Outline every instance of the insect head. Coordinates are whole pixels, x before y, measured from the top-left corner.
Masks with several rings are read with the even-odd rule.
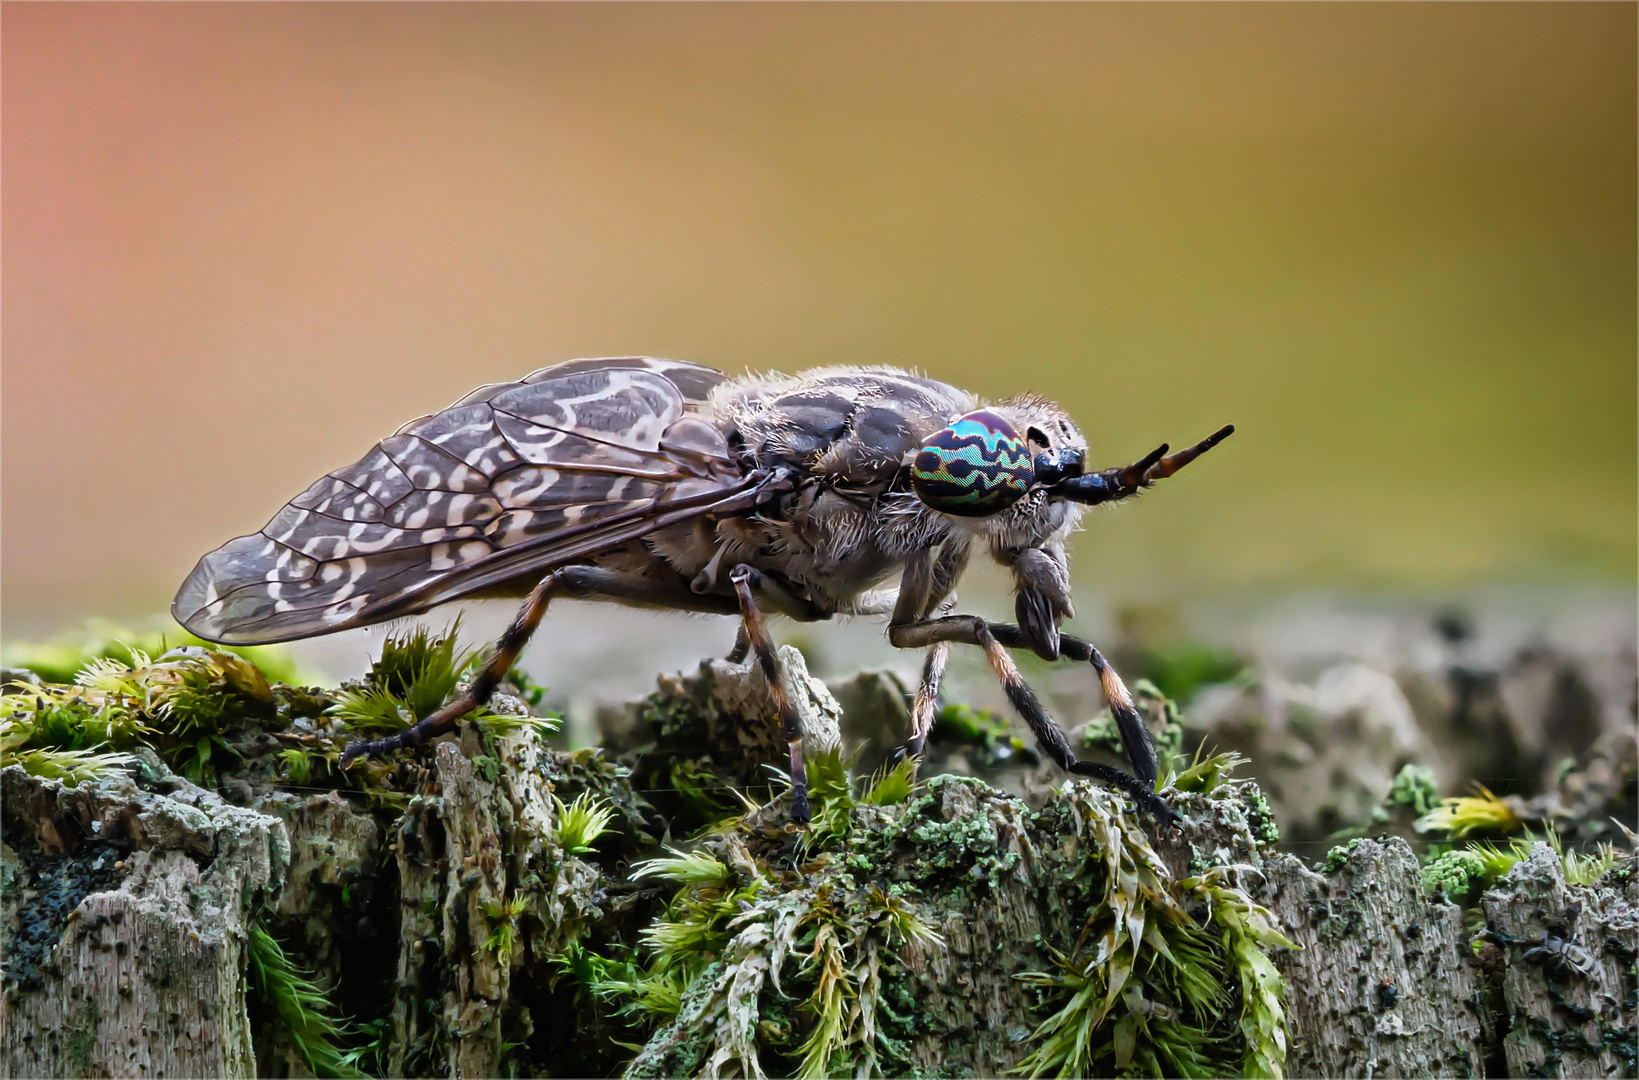
[[[1010,508],[1034,488],[1050,490],[1055,496],[1082,503],[1098,503],[1148,483],[1147,470],[1158,461],[1165,447],[1139,464],[1106,474],[1083,474],[1083,451],[1065,417],[1060,424],[1066,438],[1052,439],[1032,425],[1025,436],[1006,417],[983,408],[961,416],[923,441],[911,463],[910,476],[915,493],[928,508],[958,517],[986,517]],[[1037,405],[1062,417],[1056,406],[1036,401]]]

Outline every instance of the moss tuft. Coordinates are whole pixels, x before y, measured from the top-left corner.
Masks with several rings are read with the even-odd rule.
[[[279,1035],[317,1077],[364,1077],[351,1056],[340,1046],[349,1033],[345,1024],[333,1018],[334,1008],[325,993],[291,962],[275,938],[260,923],[251,925],[246,942],[247,970],[250,988],[277,1019]]]
[[[1433,770],[1425,766],[1409,763],[1404,765],[1394,779],[1385,801],[1389,805],[1403,807],[1412,814],[1420,818],[1432,813],[1440,803],[1437,783]]]
[[[129,649],[129,662],[107,657],[93,660],[75,676],[74,684],[13,684],[0,700],[0,763],[20,765],[37,775],[74,782],[104,774],[131,761],[123,752],[150,743],[176,768],[196,783],[214,784],[218,763],[238,756],[229,744],[229,734],[250,722],[274,719],[274,699],[269,683],[257,667],[235,654],[189,646],[176,648],[153,660],[139,649]]]
[[[1336,846],[1329,850],[1320,863],[1320,872],[1324,875],[1330,876],[1340,871],[1353,856],[1363,839],[1355,838],[1344,844]]]
[[[111,659],[131,668],[147,666],[136,658],[158,656],[180,646],[200,647],[239,656],[257,667],[268,682],[296,683],[303,681],[290,651],[282,646],[224,646],[204,641],[178,628],[166,617],[163,628],[142,628],[122,626],[96,618],[51,640],[37,643],[8,642],[0,652],[0,663],[6,667],[27,669],[46,682],[67,684],[96,660]]]
[[[1017,977],[1042,989],[1050,1015],[1031,1036],[1035,1046],[1015,1070],[1029,1075],[1280,1076],[1285,1067],[1286,1033],[1283,981],[1267,955],[1267,948],[1293,946],[1274,929],[1273,919],[1233,882],[1238,867],[1218,867],[1198,877],[1174,882],[1137,821],[1129,819],[1118,797],[1102,788],[1065,791],[1086,842],[1078,877],[1096,883],[1071,953],[1055,953],[1057,971],[1026,973]],[[1190,907],[1204,908],[1208,919],[1200,922],[1189,914]]]
[[[945,706],[936,714],[930,736],[933,741],[954,743],[975,747],[978,752],[974,764],[991,768],[1005,762],[1023,761],[1029,764],[1035,760],[1035,751],[1014,733],[1009,720],[989,710],[976,709],[964,704],[954,703]]]
[[[1497,797],[1482,785],[1474,783],[1476,794],[1472,796],[1447,798],[1414,824],[1418,832],[1438,831],[1447,833],[1457,840],[1474,833],[1479,832],[1507,835],[1521,828],[1524,822],[1506,800]]]

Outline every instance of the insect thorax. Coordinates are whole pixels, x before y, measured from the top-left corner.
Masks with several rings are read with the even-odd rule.
[[[741,560],[792,582],[828,610],[851,611],[859,595],[896,575],[910,553],[937,547],[958,532],[974,534],[998,556],[1062,535],[1073,526],[1079,507],[1048,499],[1042,491],[1017,492],[1000,511],[983,516],[942,513],[917,492],[911,478],[916,455],[956,419],[973,413],[973,397],[957,388],[891,368],[829,368],[790,377],[757,377],[726,383],[713,394],[707,409],[729,443],[751,468],[790,470],[794,488],[777,509],[650,537],[649,545],[685,576],[699,575],[715,561],[721,570]],[[1006,414],[1051,432],[1050,439],[1079,443],[1079,434],[1051,404],[1032,400],[1000,406]]]

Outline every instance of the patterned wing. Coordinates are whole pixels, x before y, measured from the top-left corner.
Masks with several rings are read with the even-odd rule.
[[[420,612],[445,601],[612,546],[707,508],[748,488],[745,472],[732,458],[719,431],[699,415],[707,394],[725,376],[694,364],[648,358],[576,360],[535,372],[520,382],[483,386],[442,412],[411,422],[356,462],[319,480],[285,506],[260,532],[233,540],[201,559],[173,601],[173,614],[190,632],[208,640],[237,644],[292,640]]]

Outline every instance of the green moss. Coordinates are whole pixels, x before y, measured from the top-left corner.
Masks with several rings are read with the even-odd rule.
[[[72,1011],[63,1029],[64,1045],[64,1058],[76,1074],[82,1076],[98,1076],[102,1071],[95,1066],[94,1054],[100,1022],[100,1012],[97,1000],[88,994],[81,1001],[78,1008]]]
[[[556,841],[565,853],[578,855],[591,852],[596,841],[605,832],[614,813],[614,808],[585,792],[567,805],[554,794],[553,800],[556,811]]]
[[[526,702],[533,708],[538,708],[548,688],[534,681],[528,673],[517,667],[513,667],[508,672],[504,680],[516,693],[518,697]]]
[[[1280,828],[1269,803],[1260,788],[1250,786],[1244,789],[1241,801],[1246,813],[1248,823],[1254,837],[1260,845],[1272,847],[1279,844],[1281,837]]]
[[[639,1027],[662,1025],[627,1075],[684,1075],[703,1061],[739,1060],[742,1072],[769,1071],[808,1077],[882,1071],[884,1062],[907,1066],[905,1043],[915,1032],[912,991],[900,984],[895,955],[903,948],[942,948],[916,907],[914,890],[873,883],[859,873],[874,864],[863,850],[880,837],[880,829],[856,829],[855,814],[884,815],[861,797],[897,798],[893,769],[869,783],[850,776],[838,756],[816,755],[809,768],[815,811],[810,840],[796,847],[807,852],[801,888],[793,888],[788,867],[792,845],[742,821],[710,837],[703,848],[644,863],[632,874],[636,880],[659,879],[680,885],[662,915],[641,932],[644,956],[576,956],[566,964]]]
[[[1197,877],[1174,883],[1138,821],[1128,819],[1119,797],[1103,789],[1066,788],[1064,812],[1072,813],[1080,827],[1072,834],[1080,837],[1078,864],[1063,871],[1070,880],[1089,883],[1069,931],[1081,927],[1067,951],[1052,950],[1057,969],[1017,976],[1041,990],[1048,1017],[1031,1036],[1033,1048],[1015,1070],[1030,1075],[1280,1076],[1284,1067],[1286,1039],[1284,983],[1267,955],[1270,948],[1292,946],[1274,927],[1273,918],[1233,883],[1234,868],[1215,868]],[[1199,921],[1189,913],[1198,907],[1211,915]]]
[[[0,651],[0,666],[27,669],[49,683],[71,684],[77,675],[96,660],[111,659],[129,667],[141,667],[136,658],[158,656],[180,646],[193,646],[232,654],[250,661],[270,683],[275,681],[291,683],[302,681],[291,653],[283,646],[221,646],[190,635],[165,618],[165,627],[144,629],[122,626],[103,620],[93,620],[44,643],[8,642]]]
[[[1416,817],[1421,817],[1430,813],[1439,805],[1440,800],[1437,782],[1432,770],[1425,766],[1409,763],[1403,766],[1392,782],[1390,790],[1384,801],[1387,805],[1403,807]]]
[[[914,789],[916,768],[916,760],[907,757],[895,765],[883,768],[870,779],[861,798],[862,803],[884,806],[900,804],[909,798]]]
[[[1197,748],[1194,760],[1184,769],[1171,778],[1170,785],[1179,791],[1209,795],[1218,790],[1228,779],[1232,771],[1247,760],[1234,750],[1209,755],[1205,753],[1204,744]]]
[[[1465,906],[1473,902],[1486,885],[1487,869],[1486,860],[1477,850],[1464,849],[1444,852],[1422,868],[1423,889],[1431,897],[1441,895],[1458,904]]]
[[[1146,652],[1140,659],[1139,669],[1143,676],[1167,697],[1177,701],[1188,702],[1202,686],[1230,681],[1239,676],[1246,667],[1246,661],[1232,652],[1200,644],[1186,644],[1172,648]]]
[[[435,634],[424,625],[417,625],[405,633],[386,637],[381,652],[363,681],[344,684],[326,714],[354,731],[370,734],[389,734],[403,731],[441,708],[457,691],[462,675],[480,659],[476,650],[462,650],[456,646],[461,624],[458,617],[443,633]],[[486,735],[505,735],[524,724],[549,732],[557,729],[556,718],[507,716],[482,707],[466,714],[463,720],[478,723]]]
[[[1504,835],[1520,830],[1524,823],[1515,810],[1507,801],[1496,796],[1476,781],[1474,795],[1443,799],[1428,813],[1414,822],[1418,833],[1436,831],[1448,833],[1453,839],[1462,839],[1476,832]]]
[[[914,884],[930,884],[959,877],[966,887],[996,887],[1002,876],[1012,872],[1021,856],[1001,848],[995,824],[984,805],[992,790],[980,780],[941,775],[930,780],[906,801],[904,812],[872,829],[850,848],[850,855],[864,869],[895,863],[895,852],[902,845],[912,845],[915,857],[899,866]],[[954,806],[970,800],[975,804],[966,812],[946,820],[942,809],[953,786],[971,789],[973,796],[957,796],[951,801]]]
[[[152,660],[140,650],[129,650],[130,662],[109,658],[95,659],[76,675],[74,685],[43,683],[0,697],[0,762],[20,764],[42,776],[79,780],[127,762],[107,755],[152,744],[171,765],[195,782],[214,786],[217,765],[238,755],[229,744],[230,733],[252,722],[264,723],[274,718],[272,690],[259,669],[236,654],[183,646]]]
[[[707,824],[714,824],[732,815],[734,808],[717,794],[723,787],[721,775],[710,767],[709,759],[690,759],[676,758],[671,761],[666,777],[672,789],[676,791],[692,812]]]
[[[975,747],[974,764],[984,767],[993,767],[1007,762],[1022,761],[1028,764],[1035,761],[1035,751],[1014,733],[1008,719],[988,710],[976,709],[964,704],[956,703],[945,706],[936,714],[930,737],[933,741],[953,743]]]
[[[349,1033],[347,1026],[334,1018],[335,1009],[324,992],[291,962],[275,938],[259,923],[252,925],[247,935],[245,955],[249,987],[267,1012],[275,1017],[280,1039],[298,1054],[314,1075],[322,1077],[364,1077],[342,1045]]]
[[[640,724],[649,726],[662,741],[688,735],[702,729],[708,720],[696,703],[683,695],[655,692],[638,705],[637,718]]]
[[[1325,875],[1329,876],[1338,872],[1348,863],[1362,842],[1362,838],[1355,838],[1342,845],[1332,848],[1321,861],[1320,872]]]

